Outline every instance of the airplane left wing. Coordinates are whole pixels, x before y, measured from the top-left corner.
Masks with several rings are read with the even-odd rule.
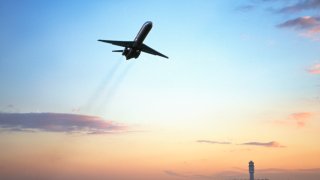
[[[134,41],[120,41],[106,40],[97,40],[99,41],[112,44],[115,45],[125,47],[132,47],[134,43]]]
[[[160,53],[144,44],[142,44],[141,49],[141,51],[151,54],[160,56],[165,58],[169,58],[168,57]]]

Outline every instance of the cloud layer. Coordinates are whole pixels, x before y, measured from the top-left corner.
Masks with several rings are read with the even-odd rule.
[[[30,131],[35,132],[39,131],[50,132],[80,133],[91,134],[98,134],[117,133],[126,131],[127,127],[110,121],[106,121],[100,117],[94,116],[83,115],[75,114],[51,113],[0,113],[0,127],[2,130],[17,131]]]
[[[272,142],[264,142],[266,143],[262,142],[248,142],[240,144],[241,145],[257,146],[268,147],[273,147],[275,148],[286,147],[282,145],[281,144],[275,141],[270,141]]]
[[[320,17],[308,16],[302,16],[304,17],[299,17],[294,19],[288,20],[278,25],[278,27],[282,28],[291,27],[301,29],[313,28],[316,27],[320,25]]]
[[[295,4],[283,7],[276,12],[283,13],[292,13],[299,12],[305,10],[312,10],[319,9],[320,7],[320,1],[318,0],[301,0],[296,3]]]
[[[299,113],[294,113],[290,115],[291,119],[294,119],[299,127],[304,127],[309,119],[311,119],[313,115],[311,112],[297,112]]]
[[[189,176],[178,173],[175,172],[170,170],[164,170],[163,172],[168,175],[170,176],[179,177],[183,177],[181,178],[187,177]]]
[[[291,18],[286,20],[280,23],[275,27],[282,28],[292,28],[299,31],[299,35],[301,35],[304,37],[309,38],[316,41],[320,41],[320,18],[319,13],[317,13],[320,9],[320,0],[295,0],[284,2],[276,0],[255,0],[257,1],[252,1],[250,5],[246,5],[240,6],[237,9],[248,11],[256,8],[262,4],[269,6],[268,10],[270,10],[275,14],[285,14],[291,16],[296,16],[295,18]],[[302,12],[308,16],[301,16],[301,12]]]
[[[299,17],[294,19],[288,20],[282,23],[277,25],[277,27],[282,28],[292,28],[302,30],[301,36],[302,34],[302,36],[310,38],[314,40],[319,40],[318,36],[320,33],[320,17],[318,16],[302,16],[304,17]]]
[[[231,142],[226,142],[218,141],[204,140],[198,140],[195,142],[203,143],[216,144],[231,144]]]
[[[320,32],[320,18],[317,14],[312,16],[304,16],[292,19],[290,19],[284,22],[277,25],[277,27],[282,28],[292,28],[302,30],[302,31],[301,35],[310,38],[314,40],[319,40],[318,34],[319,36]],[[287,6],[285,6],[281,8],[276,11],[278,13],[283,13],[292,14],[297,13],[301,11],[307,11],[310,13],[308,10],[319,10],[320,8],[320,1],[318,0],[300,0],[295,3],[295,4]]]
[[[320,63],[316,64],[315,64],[307,70],[310,74],[320,74]]]
[[[272,141],[268,142],[247,142],[239,144],[237,145],[242,145],[255,146],[272,147],[277,148],[284,147],[286,147],[282,145],[276,141]],[[233,144],[230,142],[219,141],[203,140],[197,140],[196,142],[200,143],[215,144]]]

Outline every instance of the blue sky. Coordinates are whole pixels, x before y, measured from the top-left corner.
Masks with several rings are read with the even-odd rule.
[[[232,81],[231,86],[239,87],[243,83],[252,83],[248,77],[261,76],[261,87],[266,83],[272,89],[276,88],[295,89],[300,93],[300,88],[292,83],[286,83],[288,87],[281,87],[277,84],[297,78],[303,80],[304,69],[313,64],[317,59],[317,48],[314,42],[303,40],[289,31],[275,28],[275,24],[281,23],[281,17],[264,10],[264,6],[253,13],[236,10],[242,4],[236,1],[220,2],[214,2],[208,1],[183,3],[179,1],[166,3],[160,2],[131,2],[121,1],[116,3],[99,1],[78,3],[74,2],[49,2],[35,1],[18,3],[12,1],[4,3],[2,14],[4,25],[2,31],[3,50],[2,81],[10,84],[3,89],[8,95],[4,105],[13,103],[12,91],[18,91],[14,96],[21,100],[30,98],[35,100],[34,107],[28,111],[34,111],[42,105],[36,99],[51,101],[57,106],[59,99],[72,98],[73,103],[68,106],[79,106],[92,90],[88,87],[97,86],[104,73],[114,64],[119,54],[105,53],[117,48],[94,41],[98,39],[112,39],[127,40],[133,39],[142,24],[147,20],[152,20],[155,26],[145,42],[159,51],[170,55],[170,62],[144,54],[137,62],[136,72],[132,71],[127,83],[133,86],[145,88],[156,87],[154,88],[166,87],[214,89],[217,82],[222,84]],[[141,78],[142,74],[148,74],[149,79]],[[208,76],[212,77],[212,81],[206,81]],[[292,52],[304,52],[293,55]],[[51,89],[58,93],[46,91]],[[167,73],[162,73],[164,68]]]
[[[145,154],[177,154],[169,168],[160,157],[151,162],[145,162],[143,166],[155,165],[151,171],[184,173],[191,169],[199,169],[193,174],[211,173],[207,166],[203,169],[199,159],[207,159],[206,165],[214,167],[214,161],[222,163],[213,171],[218,172],[225,168],[239,166],[230,160],[222,159],[226,152],[236,152],[239,162],[252,156],[259,160],[264,168],[300,169],[289,163],[274,167],[269,159],[283,160],[290,155],[290,159],[301,160],[297,154],[304,154],[309,158],[319,150],[320,144],[316,142],[313,151],[303,147],[312,147],[313,142],[294,141],[299,137],[313,140],[320,127],[319,118],[319,83],[320,51],[319,38],[320,31],[319,4],[316,0],[261,1],[257,0],[239,1],[234,0],[222,1],[44,1],[27,1],[4,1],[0,3],[0,112],[13,114],[18,120],[14,124],[21,123],[20,118],[26,116],[28,120],[40,117],[47,120],[48,126],[41,127],[21,125],[39,131],[60,133],[61,124],[56,124],[60,131],[51,128],[51,117],[47,119],[47,115],[56,114],[58,118],[73,117],[66,125],[73,126],[79,121],[96,120],[93,128],[104,124],[116,127],[127,127],[129,133],[110,140],[121,139],[111,146],[120,152],[127,142],[136,142],[136,147],[143,149],[151,144],[152,148]],[[119,40],[133,40],[145,21],[153,21],[153,26],[144,43],[169,57],[169,59],[142,53],[139,58],[128,61],[121,54],[110,52],[121,48],[97,41],[98,39]],[[245,150],[238,145],[253,141],[263,146],[284,147],[273,151],[255,149]],[[232,141],[231,146],[220,145],[216,148],[199,146],[191,143],[200,140],[219,142]],[[320,164],[309,159],[304,165],[308,168],[319,168]],[[182,161],[194,161],[193,166],[186,167],[178,165]],[[123,161],[122,156],[116,154],[112,157],[118,165]],[[79,144],[80,152],[85,152],[89,143]],[[0,116],[0,126],[7,126],[4,116]],[[98,163],[90,162],[98,166],[107,162],[97,159]],[[78,126],[80,130],[91,127],[82,124]],[[100,138],[91,137],[93,142],[101,142]],[[130,159],[136,155],[128,153],[125,157]],[[209,155],[210,150],[217,154],[222,156]],[[91,155],[99,150],[91,149]],[[148,155],[140,157],[144,160],[148,159]],[[87,162],[82,162],[82,166],[89,166]],[[50,140],[52,135],[43,135]],[[128,172],[135,171],[133,166]],[[184,146],[191,150],[182,150]],[[193,151],[202,154],[194,155]]]

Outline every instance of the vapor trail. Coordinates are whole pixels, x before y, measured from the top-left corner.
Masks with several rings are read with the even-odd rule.
[[[118,70],[121,63],[120,59],[118,59],[116,63],[106,75],[101,82],[89,99],[87,102],[85,107],[90,111],[92,107],[96,102],[99,97],[101,96],[104,91],[110,84],[114,78],[115,75]]]
[[[127,75],[129,71],[133,66],[133,63],[129,63],[131,64],[128,64],[119,76],[115,79],[114,84],[110,86],[109,91],[107,91],[104,100],[102,102],[101,107],[100,105],[100,110],[103,110],[105,113],[107,110],[109,105],[112,101],[112,99],[116,93],[120,86],[123,81]]]

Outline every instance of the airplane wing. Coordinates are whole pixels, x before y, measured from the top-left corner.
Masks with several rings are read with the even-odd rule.
[[[142,44],[141,49],[141,51],[151,54],[160,56],[165,58],[169,58],[168,57],[160,53],[144,44]]]
[[[134,41],[120,41],[106,40],[97,40],[99,41],[112,44],[115,45],[125,47],[132,47],[134,43]]]

